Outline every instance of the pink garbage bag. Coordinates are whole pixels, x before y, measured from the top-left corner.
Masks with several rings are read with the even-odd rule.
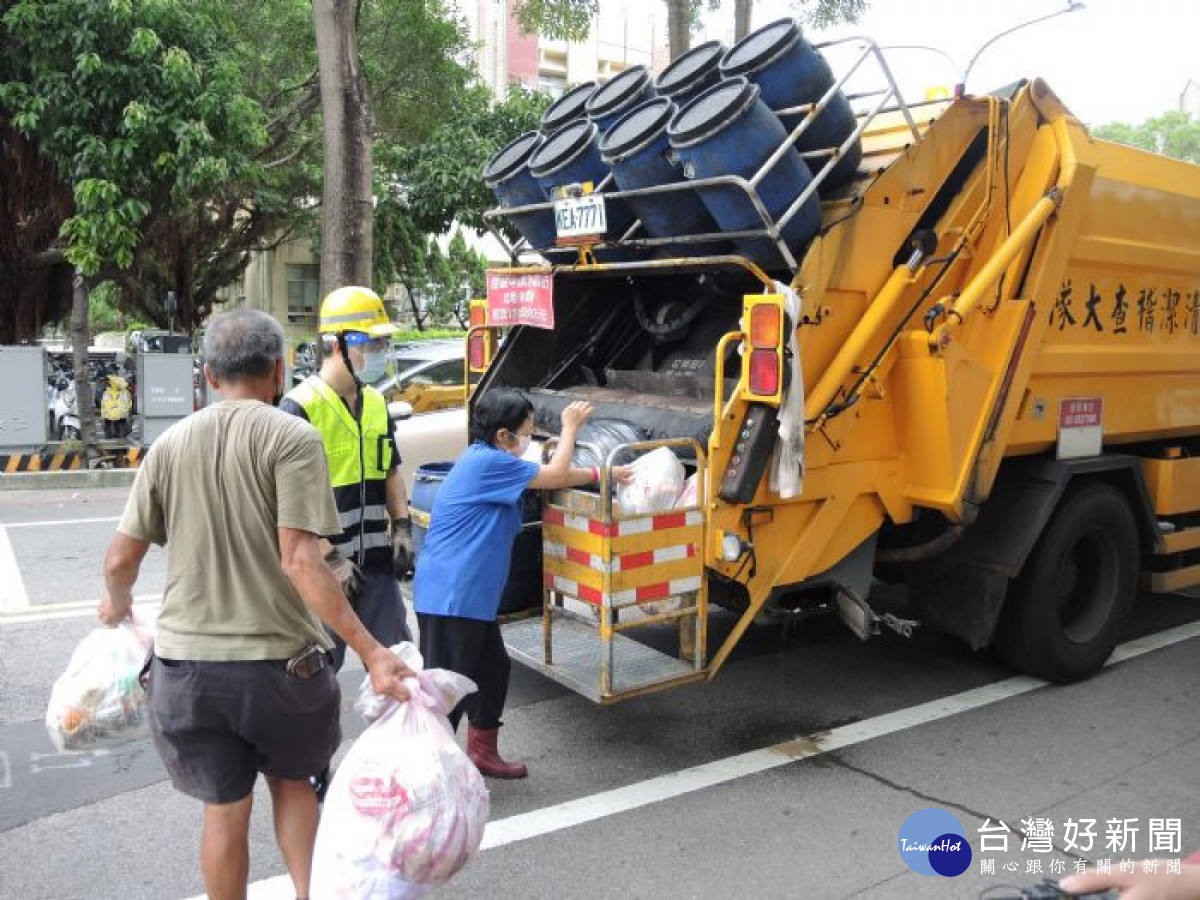
[[[403,704],[374,693],[367,678],[355,707],[372,723],[351,748],[333,778],[326,797],[314,853],[311,893],[314,900],[347,900],[370,897],[403,900],[424,896],[458,872],[479,849],[489,812],[489,796],[479,772],[456,743],[445,714],[477,687],[466,677],[444,670],[421,671],[421,656],[410,643],[392,648],[418,675],[406,682],[413,696]]]

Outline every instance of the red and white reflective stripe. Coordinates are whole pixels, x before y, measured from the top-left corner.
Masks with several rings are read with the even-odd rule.
[[[568,514],[556,509],[548,509],[543,512],[543,521],[548,524],[558,525],[572,530],[604,537],[627,536],[703,524],[705,515],[699,510],[674,512],[648,517],[624,520],[609,524],[580,515]]]
[[[544,551],[546,555],[557,559],[569,561],[597,571],[614,573],[634,570],[656,564],[685,560],[696,556],[696,545],[689,543],[647,551],[625,554],[614,557],[608,565],[601,556],[557,542],[544,541]]]
[[[657,584],[644,586],[614,593],[608,598],[612,604],[617,605],[655,600],[699,591],[701,586],[701,576],[695,576]],[[547,588],[598,605],[604,605],[607,595],[594,588],[581,584],[574,580],[546,573],[544,577],[544,583]]]
[[[671,597],[700,590],[701,584],[701,576],[696,576],[687,578],[673,580],[669,582],[646,586],[614,593],[611,598],[612,604],[619,605],[635,602],[643,602]]]

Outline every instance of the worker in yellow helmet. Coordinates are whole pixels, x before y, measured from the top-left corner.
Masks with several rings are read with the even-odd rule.
[[[389,321],[380,297],[367,287],[349,286],[332,291],[322,302],[320,313],[320,370],[292,389],[280,403],[280,409],[308,420],[322,436],[343,533],[332,541],[340,556],[356,564],[361,574],[351,604],[370,633],[385,647],[411,639],[397,579],[411,573],[413,559],[408,501],[399,469],[400,456],[384,396],[369,384],[379,381],[386,372],[390,338],[398,329]],[[339,670],[344,661],[345,644],[335,638],[334,663]]]

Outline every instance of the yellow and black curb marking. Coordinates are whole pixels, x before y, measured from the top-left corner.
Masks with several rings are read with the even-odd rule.
[[[82,451],[72,450],[60,450],[26,454],[14,454],[0,455],[0,472],[7,474],[47,471],[65,471],[80,470],[84,468],[84,459]],[[144,448],[125,448],[118,450],[100,450],[101,464],[111,468],[130,468],[138,466],[144,454]]]

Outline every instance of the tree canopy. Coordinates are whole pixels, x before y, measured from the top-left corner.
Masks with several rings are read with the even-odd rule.
[[[1192,118],[1187,112],[1171,111],[1151,118],[1136,126],[1121,121],[1093,127],[1092,134],[1099,138],[1120,143],[1194,163],[1200,163],[1200,122]]]
[[[321,191],[320,106],[311,5],[299,0],[0,0],[0,136],[4,157],[0,183],[9,215],[0,224],[0,286],[12,301],[0,307],[0,342],[33,338],[43,324],[60,319],[70,307],[72,267],[77,267],[95,282],[110,280],[120,289],[120,303],[136,317],[165,324],[165,292],[175,290],[182,325],[195,326],[208,314],[219,289],[242,273],[250,253],[299,232],[315,236]],[[364,0],[359,5],[363,65],[374,95],[376,130],[383,142],[412,147],[426,138],[470,79],[463,32],[439,0]]]

